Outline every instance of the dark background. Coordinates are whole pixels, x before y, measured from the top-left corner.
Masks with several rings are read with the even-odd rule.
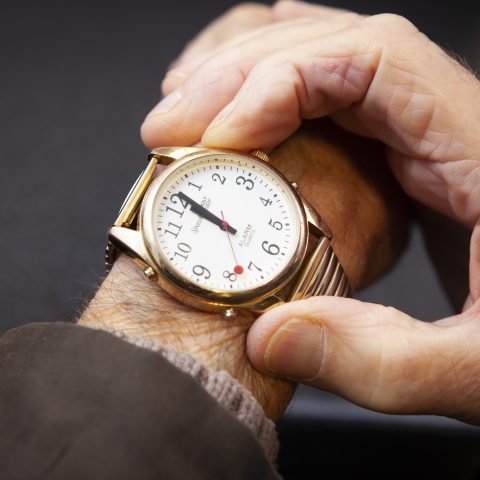
[[[237,2],[233,1],[38,1],[0,1],[0,86],[2,94],[0,113],[0,205],[2,221],[0,295],[1,305],[0,332],[27,322],[73,320],[103,275],[102,264],[105,233],[124,197],[143,165],[146,152],[139,139],[139,126],[146,113],[160,98],[159,84],[166,68],[183,46],[206,23]],[[302,474],[294,478],[342,478],[480,478],[480,438],[478,429],[449,420],[432,417],[397,417],[370,413],[328,394],[304,388],[279,426],[283,445],[280,462],[283,472]],[[355,2],[351,0],[325,3],[374,14],[387,11],[405,15],[430,37],[468,61],[474,70],[480,65],[479,40],[480,2],[374,1]],[[395,269],[382,282],[359,294],[359,298],[394,306],[424,320],[432,320],[453,312],[439,285],[425,251],[419,230],[414,228],[409,249]]]

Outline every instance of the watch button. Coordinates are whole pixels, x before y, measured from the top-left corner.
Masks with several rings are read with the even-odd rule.
[[[234,320],[237,316],[237,311],[233,308],[228,308],[223,311],[223,318],[227,320]]]
[[[297,191],[299,190],[299,188],[297,184],[295,183],[297,182],[290,182],[292,187]]]
[[[147,268],[143,270],[143,272],[148,279],[151,280],[155,280],[157,276],[156,273],[152,267],[147,267]]]

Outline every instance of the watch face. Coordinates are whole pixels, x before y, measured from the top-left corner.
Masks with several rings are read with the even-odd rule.
[[[163,269],[185,283],[222,294],[246,292],[266,285],[298,267],[297,263],[299,246],[305,236],[303,230],[305,224],[296,194],[282,176],[266,164],[240,155],[225,153],[211,153],[180,162],[177,168],[169,169],[157,188],[145,221],[150,222],[150,241],[153,235],[157,260]]]

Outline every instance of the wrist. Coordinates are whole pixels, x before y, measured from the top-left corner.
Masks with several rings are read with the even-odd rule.
[[[247,357],[245,347],[247,333],[254,317],[246,313],[237,316],[236,320],[226,320],[219,314],[200,311],[179,302],[165,292],[154,282],[148,280],[137,265],[126,255],[120,255],[92,301],[80,319],[79,324],[89,327],[121,332],[129,336],[140,337],[173,347],[182,352],[188,352],[205,365],[216,371],[226,371],[250,391],[261,405],[269,418],[275,420],[282,414],[293,393],[294,386],[289,382],[265,376],[254,370]]]

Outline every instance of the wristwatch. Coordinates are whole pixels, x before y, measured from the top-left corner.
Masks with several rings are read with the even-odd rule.
[[[158,282],[161,288],[180,301],[202,310],[221,311],[226,318],[233,318],[242,309],[259,314],[281,303],[317,295],[349,296],[350,288],[343,269],[330,244],[333,235],[318,213],[301,195],[296,184],[289,182],[281,172],[270,164],[267,154],[257,149],[248,153],[198,147],[170,147],[154,149],[148,157],[149,163],[132,188],[121,208],[117,219],[109,231],[105,266],[110,269],[119,253],[123,252],[130,256],[150,280]]]

